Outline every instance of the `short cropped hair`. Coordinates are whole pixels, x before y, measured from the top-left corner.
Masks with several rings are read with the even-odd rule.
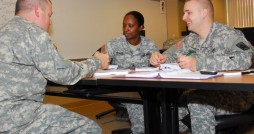
[[[38,3],[42,10],[45,10],[45,3],[49,2],[52,3],[51,0],[17,0],[15,8],[15,15],[17,15],[20,11],[25,10],[31,10],[36,2],[37,3]]]
[[[144,18],[142,14],[140,12],[136,11],[132,11],[128,12],[125,16],[131,15],[135,18],[136,18],[138,22],[138,26],[140,26],[144,25]]]

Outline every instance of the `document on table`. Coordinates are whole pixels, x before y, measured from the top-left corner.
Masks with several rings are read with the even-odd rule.
[[[159,72],[159,77],[164,78],[181,79],[207,79],[216,77],[221,76],[224,74],[220,73],[213,75],[205,75],[200,73],[199,71],[193,72],[191,70],[187,69],[181,69],[177,63],[171,63],[169,64],[161,64],[160,68],[162,69],[160,70],[164,70]]]
[[[187,69],[181,69],[181,70],[169,72],[160,70],[160,71],[142,72],[136,72],[127,74],[123,76],[119,76],[122,77],[139,78],[157,78],[174,79],[195,79],[197,80],[208,79],[216,77],[223,76],[223,73],[219,73],[215,75],[208,75],[200,74],[200,72],[199,71],[193,72]],[[118,77],[117,75],[116,77]]]
[[[189,70],[181,69],[183,70],[172,72],[160,72],[159,74],[161,78],[165,78],[178,79],[200,79],[198,80],[207,79],[214,78],[216,77],[223,76],[223,73],[218,73],[214,75],[208,75],[202,74],[198,71],[193,72]]]
[[[125,75],[125,77],[140,78],[154,78],[158,77],[158,72],[159,74],[160,68],[158,67],[141,67],[139,68],[135,68],[135,72],[130,73]]]
[[[139,68],[135,68],[135,71],[138,72],[146,72],[157,71],[161,68],[157,67],[143,67]]]
[[[179,67],[178,63],[168,63],[166,64],[161,64],[160,67],[161,70],[169,72],[181,70],[180,65]]]
[[[181,69],[176,63],[173,63],[169,64],[163,64],[160,68],[158,67],[150,67],[136,68],[134,72],[129,69],[125,69],[107,70],[97,70],[94,75],[95,77],[102,76],[124,77],[135,78],[158,78],[177,79],[200,79],[198,80],[204,79],[215,78],[213,77],[223,76],[223,73],[218,73],[214,75],[210,75],[202,74],[198,71],[194,72],[188,69]]]
[[[109,70],[102,70],[101,69],[97,70],[94,74],[94,77],[103,76],[118,75],[125,75],[127,74],[132,70],[128,69],[123,69]]]
[[[137,72],[126,74],[125,77],[140,78],[154,78],[158,77],[159,72],[157,71],[146,71],[148,72],[140,71],[142,72]]]

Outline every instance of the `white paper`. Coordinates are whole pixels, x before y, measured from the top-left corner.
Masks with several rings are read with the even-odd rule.
[[[109,65],[107,69],[108,70],[116,70],[118,67],[118,65]]]
[[[179,67],[178,63],[169,63],[167,64],[162,64],[160,65],[160,69],[164,71],[170,71],[168,72],[175,71],[181,70],[180,65]]]
[[[216,77],[221,76],[223,76],[223,73],[219,73],[215,75],[208,75],[200,74],[200,72],[199,71],[193,72],[189,70],[186,70],[182,69],[184,70],[173,72],[161,72],[159,73],[160,77],[165,78],[181,79],[207,79]]]
[[[101,69],[97,70],[94,74],[94,77],[101,76],[116,75],[125,75],[127,74],[132,70],[128,69],[124,69],[120,70],[122,69],[112,70],[102,70]]]
[[[142,78],[154,78],[158,77],[159,72],[155,72],[157,71],[153,72],[138,72],[127,74],[124,76],[127,77]]]
[[[157,71],[159,70],[159,67],[144,67],[140,68],[135,68],[135,71],[138,72],[144,72]]]

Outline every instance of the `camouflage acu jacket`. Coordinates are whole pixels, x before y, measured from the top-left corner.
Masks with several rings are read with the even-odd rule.
[[[145,67],[150,66],[150,57],[153,52],[157,51],[157,47],[155,43],[149,39],[143,36],[141,36],[141,41],[140,45],[135,52],[130,47],[128,42],[125,37],[126,36],[121,36],[107,43],[106,48],[109,55],[111,59],[112,59],[111,64],[118,65],[119,68],[134,68]]]
[[[67,85],[76,83],[79,80],[84,77],[88,77],[93,75],[94,71],[100,67],[100,63],[99,59],[95,58],[80,62],[80,63],[62,59],[58,54],[47,32],[46,32],[34,24],[20,17],[16,16],[4,26],[0,30],[0,131],[3,132],[14,127],[21,126],[30,122],[36,115],[34,114],[36,109],[41,106],[44,97],[46,84],[47,84],[47,79],[57,83]]]
[[[238,30],[233,29],[225,25],[215,22],[212,27],[207,37],[203,43],[200,43],[200,40],[197,34],[191,33],[182,40],[181,44],[181,48],[176,50],[166,51],[165,53],[168,57],[168,62],[176,62],[177,57],[181,55],[186,55],[189,51],[193,52],[192,56],[195,56],[197,60],[196,66],[198,70],[205,69],[221,71],[222,70],[241,70],[248,69],[251,65],[251,58],[254,50],[252,45],[247,41],[242,32]]]

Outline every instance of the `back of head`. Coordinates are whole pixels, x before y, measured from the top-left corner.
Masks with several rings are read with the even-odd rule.
[[[135,18],[136,18],[138,22],[139,27],[140,26],[144,25],[144,18],[142,14],[140,12],[136,11],[132,11],[128,12],[125,16],[131,15]]]
[[[51,0],[17,0],[16,4],[15,15],[23,18],[29,21],[34,23],[38,26],[42,28],[46,31],[48,31],[51,23],[51,19],[50,18],[53,13],[52,12],[52,5]]]
[[[15,10],[15,15],[16,15],[22,12],[28,12],[32,10],[35,4],[38,4],[41,8],[43,11],[45,8],[45,4],[48,2],[52,3],[51,2],[51,0],[17,0]]]

